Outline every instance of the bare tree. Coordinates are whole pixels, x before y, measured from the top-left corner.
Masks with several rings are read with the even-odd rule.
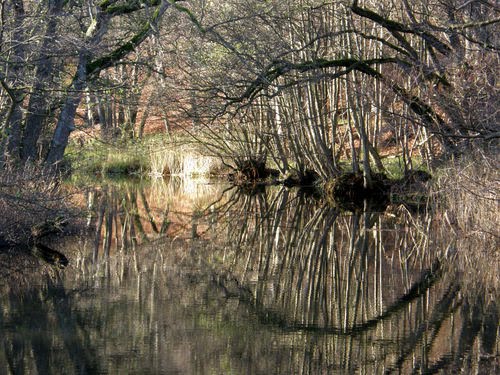
[[[353,170],[358,169],[356,155],[361,154],[366,187],[370,185],[371,168],[384,169],[376,147],[382,145],[381,137],[389,128],[392,139],[399,135],[405,168],[411,168],[415,147],[422,148],[422,155],[431,155],[437,150],[446,157],[498,139],[498,113],[495,104],[498,100],[495,72],[498,68],[498,9],[493,3],[448,1],[437,3],[426,1],[411,2],[403,1],[398,7],[382,1],[374,5],[369,1],[338,1],[331,3],[310,0],[290,2],[285,5],[272,1],[265,4],[233,2],[225,4],[222,13],[218,2],[213,9],[206,4],[203,8],[178,6],[201,32],[200,43],[205,42],[203,73],[192,88],[198,92],[198,103],[211,110],[218,108],[215,114],[241,112],[254,106],[268,111],[267,116],[256,116],[248,125],[263,138],[267,150],[281,169],[286,170],[292,164],[303,171],[307,165],[326,176],[338,173],[337,162],[338,151],[346,147],[345,135],[350,133],[350,153],[354,159]],[[196,65],[192,65],[192,74],[197,75]],[[354,132],[348,130],[352,124]]]
[[[26,8],[23,0],[2,1],[2,41],[5,47],[2,52],[2,67],[0,71],[3,93],[10,103],[4,114],[2,143],[5,147],[2,154],[13,161],[44,160],[46,164],[53,165],[61,161],[71,132],[74,128],[76,112],[86,88],[106,70],[121,62],[135,51],[147,37],[157,29],[164,14],[174,1],[158,0],[147,1],[143,4],[133,1],[92,1],[83,7],[79,4],[57,0],[30,3]],[[44,132],[51,139],[49,150],[39,155],[35,146]],[[129,117],[132,121],[135,115],[132,110]]]

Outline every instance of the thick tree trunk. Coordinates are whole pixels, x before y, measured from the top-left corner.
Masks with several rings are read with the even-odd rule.
[[[25,55],[24,40],[24,33],[25,27],[24,22],[25,16],[24,5],[21,0],[13,0],[14,18],[15,16],[14,25],[13,38],[11,41],[13,54],[9,69],[10,71],[7,80],[12,82],[9,95],[12,102],[6,125],[7,133],[7,150],[8,158],[12,160],[18,160],[20,156],[21,130],[23,116],[22,109],[22,104],[24,93],[22,89],[15,89],[22,85]]]
[[[40,137],[44,123],[48,114],[48,109],[45,100],[40,93],[35,93],[30,97],[29,110],[26,121],[26,126],[23,135],[22,140],[21,159],[23,162],[28,161],[35,161],[37,157],[37,142]],[[39,90],[43,87],[36,87],[35,90]]]
[[[36,69],[35,84],[28,106],[28,113],[26,119],[26,123],[22,141],[21,159],[24,161],[30,160],[35,161],[37,156],[37,150],[36,145],[42,131],[44,123],[49,112],[47,94],[44,89],[54,74],[54,68],[51,57],[51,52],[50,48],[51,42],[55,35],[57,23],[55,16],[62,10],[65,2],[62,0],[49,0],[49,6],[47,24],[43,41],[40,52]]]
[[[83,90],[87,80],[86,70],[88,57],[86,51],[81,51],[77,71],[69,94],[62,108],[52,140],[50,149],[45,162],[49,165],[55,165],[62,160],[63,155],[68,142],[70,133],[74,130],[74,120],[77,109],[81,101],[83,94]]]
[[[5,82],[3,78],[1,78],[0,81],[2,87],[6,91],[10,98],[11,103],[7,111],[5,122],[0,129],[3,132],[5,128],[7,132],[7,136],[1,137],[0,148],[0,170],[3,168],[7,160],[9,159],[7,149],[9,139],[8,135],[9,127],[8,127],[11,122],[10,119],[14,112],[15,107],[18,106],[15,95],[9,87]]]
[[[19,93],[16,89],[16,95],[14,98],[8,119],[7,128],[7,149],[8,159],[13,160],[18,160],[20,156],[19,149],[20,151],[21,135],[21,131],[22,121],[23,117],[21,103],[22,99],[22,93]]]
[[[100,7],[100,12],[97,13],[92,23],[88,28],[86,35],[86,45],[81,49],[76,73],[69,91],[69,93],[63,105],[52,140],[50,150],[46,159],[46,164],[54,166],[61,161],[63,157],[65,149],[68,143],[70,133],[74,128],[74,116],[83,96],[83,90],[87,83],[88,76],[94,76],[104,69],[109,68],[135,50],[136,47],[144,41],[157,26],[160,19],[171,3],[167,1],[160,1],[148,21],[144,22],[142,28],[130,39],[106,55],[95,59],[91,59],[90,52],[98,46],[108,27],[112,16],[129,12],[128,8],[117,7],[112,10],[105,1]],[[138,9],[133,7],[134,11]]]

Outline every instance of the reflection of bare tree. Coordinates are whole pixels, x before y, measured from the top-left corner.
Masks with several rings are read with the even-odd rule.
[[[3,327],[12,327],[16,330],[3,330],[1,344],[3,355],[0,354],[0,372],[13,374],[34,373],[42,374],[71,373],[99,373],[99,366],[96,360],[95,349],[90,336],[85,334],[85,330],[72,308],[72,297],[65,290],[58,277],[47,277],[42,288],[34,287],[22,291],[12,290],[1,297],[4,309],[0,311],[0,321]],[[1,360],[5,356],[5,363]]]
[[[479,338],[483,358],[494,356],[498,346],[498,330],[490,328],[498,326],[498,304],[485,301],[485,291],[480,290],[476,301],[464,303],[458,273],[450,270],[449,261],[437,249],[448,244],[437,242],[429,233],[432,218],[427,215],[413,217],[401,207],[397,218],[365,210],[347,215],[334,208],[312,206],[305,203],[302,197],[285,192],[269,197],[234,194],[223,206],[224,215],[230,217],[225,244],[237,244],[223,247],[225,262],[214,271],[221,282],[227,284],[226,289],[239,290],[242,301],[249,301],[261,324],[293,334],[333,335],[342,347],[343,358],[338,358],[338,345],[328,346],[327,340],[306,350],[323,352],[319,367],[330,366],[353,370],[359,366],[379,372],[436,372],[445,369],[471,368],[477,365],[469,354]],[[249,299],[246,291],[250,287],[253,298]],[[445,348],[441,343],[453,343]],[[229,296],[239,295],[233,291]]]
[[[168,228],[170,221],[168,217],[170,210],[168,204],[164,209],[161,222],[157,223],[145,193],[142,185],[127,184],[123,189],[113,186],[105,187],[98,191],[89,191],[88,208],[93,213],[88,223],[89,227],[95,226],[93,259],[96,263],[101,246],[104,257],[109,257],[111,246],[114,241],[120,251],[133,250],[137,245],[151,240],[156,235],[165,233]]]
[[[20,373],[21,369],[36,368],[39,373],[74,373],[99,371],[103,373],[248,373],[252,374],[391,373],[447,373],[455,371],[493,373],[497,371],[499,304],[482,289],[464,290],[460,272],[453,261],[456,252],[446,250],[448,243],[434,235],[432,214],[412,215],[402,208],[382,213],[370,212],[368,206],[358,212],[346,213],[286,189],[266,190],[253,194],[230,188],[208,210],[186,216],[183,235],[158,235],[150,223],[152,218],[157,229],[171,224],[175,218],[163,212],[172,212],[171,206],[155,207],[150,199],[145,205],[139,187],[108,187],[89,195],[93,214],[88,224],[99,233],[73,245],[79,259],[28,291],[10,289],[0,295],[0,373]],[[141,224],[145,236],[141,237],[137,219]]]

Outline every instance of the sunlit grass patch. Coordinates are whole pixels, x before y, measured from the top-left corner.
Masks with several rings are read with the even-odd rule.
[[[146,173],[149,169],[148,161],[144,146],[140,143],[133,143],[111,144],[98,141],[88,142],[84,147],[79,147],[73,143],[69,146],[65,157],[70,161],[73,173],[80,174],[103,175],[138,175]]]
[[[153,176],[180,176],[199,177],[217,174],[220,169],[222,164],[219,159],[214,157],[205,155],[197,148],[193,146],[187,145],[170,144],[159,149],[150,147],[149,155],[150,173]]]
[[[405,171],[404,162],[402,157],[398,155],[399,156],[393,156],[387,157],[382,159],[382,162],[386,171],[387,177],[394,180],[399,180],[405,178]],[[414,157],[412,160],[412,170],[420,170],[427,171],[427,168],[423,162],[421,158]]]
[[[159,177],[169,175],[180,175],[182,171],[181,160],[181,156],[178,151],[170,149],[165,148],[158,150],[154,149],[150,149],[149,152],[150,174],[155,177]]]
[[[160,135],[152,135],[141,140],[113,143],[106,143],[95,140],[86,143],[83,147],[73,143],[68,147],[66,157],[71,163],[73,171],[82,171],[86,173],[101,174],[140,174],[158,177],[167,175],[186,176],[205,176],[213,174],[221,169],[221,163],[218,158],[205,155],[202,151],[202,146],[190,143],[184,138],[171,137],[167,138]]]
[[[134,174],[139,175],[144,173],[148,168],[146,160],[142,157],[134,153],[126,152],[127,153],[110,154],[105,161],[102,166],[102,172],[107,175],[111,174],[132,175]]]

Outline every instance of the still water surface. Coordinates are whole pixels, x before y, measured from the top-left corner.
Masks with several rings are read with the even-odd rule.
[[[0,374],[353,374],[467,373],[492,374],[499,371],[499,313],[498,292],[485,276],[468,274],[461,265],[460,252],[465,241],[439,229],[439,213],[428,210],[411,212],[402,205],[371,209],[368,203],[351,212],[330,206],[298,191],[276,188],[259,191],[243,191],[223,185],[174,180],[149,184],[112,184],[89,190],[79,199],[89,212],[84,220],[88,230],[82,236],[48,244],[68,256],[69,264],[64,270],[41,264],[40,260],[28,256],[2,275],[0,322]]]

